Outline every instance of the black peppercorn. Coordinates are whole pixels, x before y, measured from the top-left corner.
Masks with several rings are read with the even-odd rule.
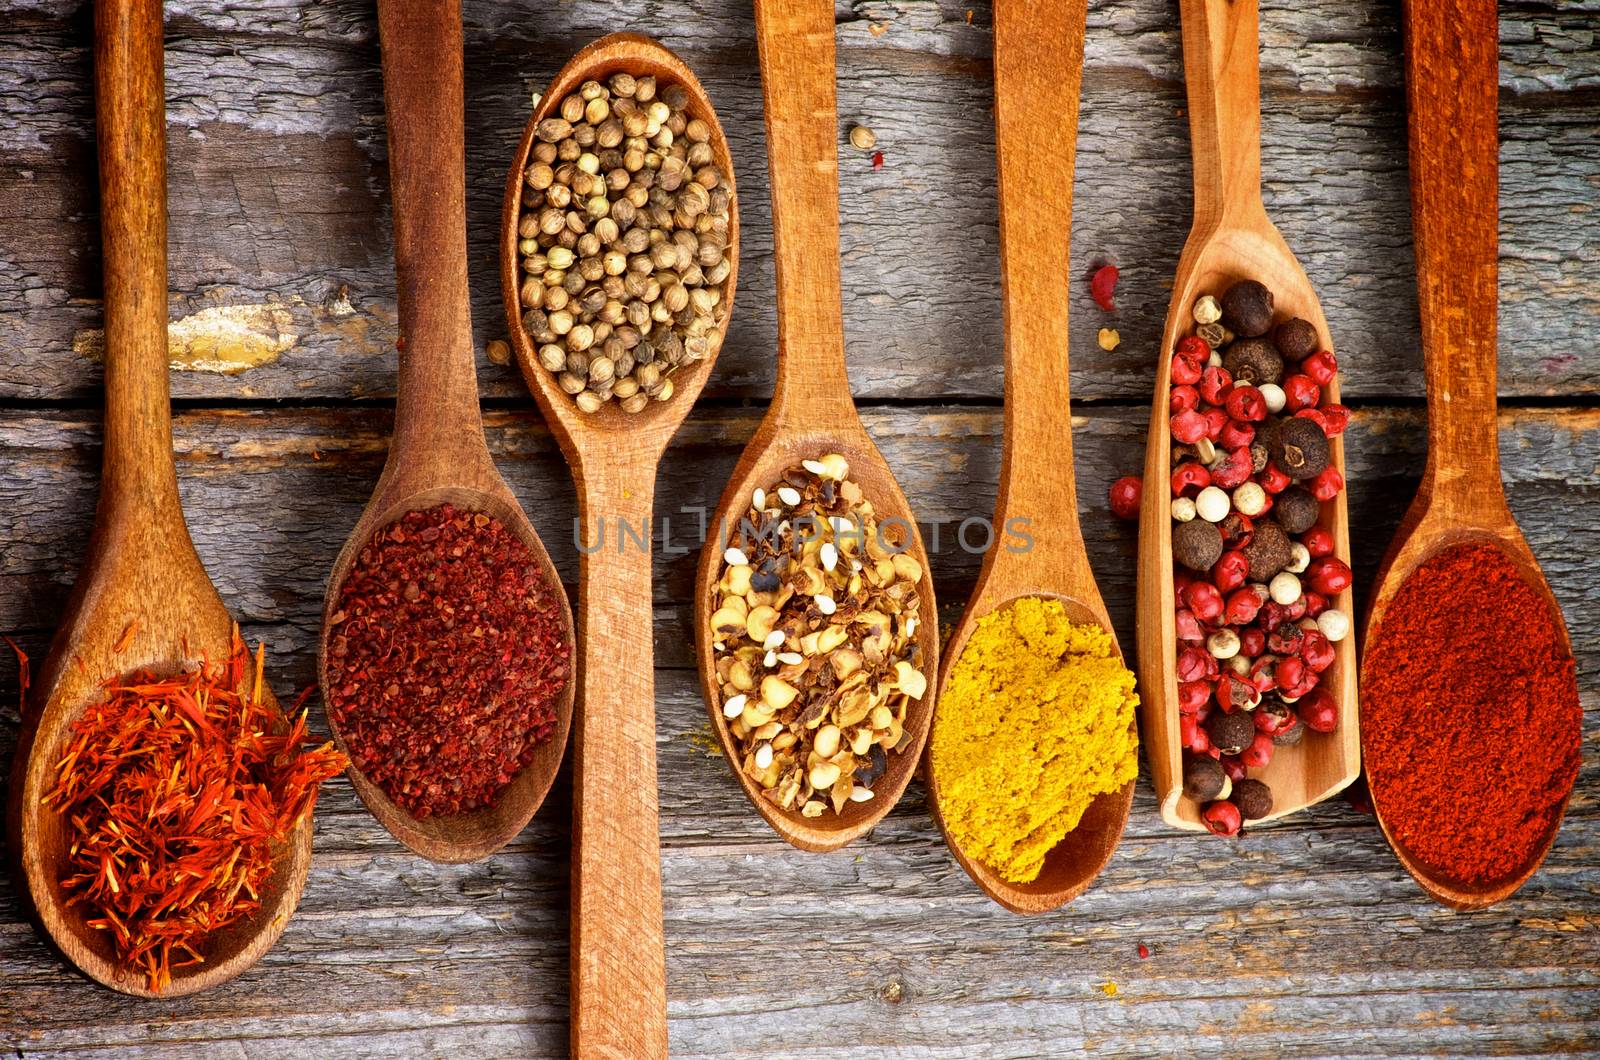
[[[1273,342],[1281,356],[1290,362],[1298,362],[1316,352],[1319,344],[1315,327],[1305,320],[1297,317],[1281,322],[1273,332]]]
[[[1267,785],[1261,781],[1253,779],[1245,779],[1234,784],[1230,799],[1239,809],[1244,820],[1259,820],[1271,814],[1273,805],[1271,792]]]
[[[1238,337],[1249,338],[1263,335],[1271,328],[1274,300],[1271,291],[1262,284],[1253,280],[1241,280],[1230,286],[1221,298],[1222,323]]]
[[[1231,344],[1223,357],[1223,366],[1235,381],[1252,383],[1256,385],[1279,383],[1283,377],[1284,361],[1277,351],[1265,338],[1243,338]]]
[[[1291,544],[1288,536],[1277,523],[1269,520],[1256,524],[1251,540],[1241,549],[1248,563],[1248,577],[1252,582],[1269,582],[1272,577],[1284,569],[1292,561]]]
[[[1293,486],[1280,493],[1274,505],[1273,516],[1287,534],[1301,534],[1315,525],[1320,513],[1320,504],[1310,492],[1303,487]]]
[[[1206,721],[1206,732],[1211,744],[1224,755],[1238,754],[1252,742],[1255,732],[1255,727],[1250,714],[1243,711],[1230,714],[1217,710]]]
[[[1176,525],[1172,533],[1173,555],[1178,562],[1195,571],[1207,571],[1221,555],[1223,548],[1222,535],[1215,525],[1205,520],[1196,518]]]
[[[1208,802],[1216,798],[1222,791],[1226,778],[1225,773],[1219,762],[1207,756],[1200,756],[1192,759],[1185,765],[1183,787],[1185,796],[1199,802]]]
[[[1315,477],[1327,467],[1329,458],[1328,440],[1321,427],[1308,418],[1295,417],[1277,421],[1266,432],[1266,441],[1273,460],[1293,480],[1305,480]]]

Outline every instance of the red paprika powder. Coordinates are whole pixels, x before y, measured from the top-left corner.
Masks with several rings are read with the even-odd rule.
[[[550,584],[533,552],[515,533],[487,514],[460,511],[448,504],[407,514],[374,534],[341,586],[327,646],[328,709],[355,766],[399,805],[418,818],[489,807],[555,728],[555,705],[569,678],[571,650],[559,584]]]
[[[1582,717],[1573,662],[1560,619],[1537,588],[1522,579],[1509,557],[1491,544],[1467,544],[1446,549],[1413,571],[1367,636],[1361,674],[1362,741],[1372,800],[1397,843],[1433,874],[1459,884],[1487,886],[1515,877],[1555,828],[1578,769]]]

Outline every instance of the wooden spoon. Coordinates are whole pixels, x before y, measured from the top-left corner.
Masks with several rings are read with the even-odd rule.
[[[673,372],[674,396],[631,415],[610,401],[594,414],[583,414],[540,363],[522,323],[517,245],[523,181],[538,124],[586,80],[602,80],[619,71],[681,85],[689,95],[688,113],[709,123],[714,160],[734,192],[733,165],[723,130],[697,77],[675,54],[647,37],[615,33],[584,48],[558,73],[530,119],[510,170],[504,204],[501,249],[503,293],[517,360],[541,409],[574,470],[584,542],[579,561],[580,703],[575,740],[572,947],[572,1038],[574,1055],[648,1057],[667,1053],[666,999],[660,873],[652,643],[652,516],[656,472],[664,450],[702,389],[726,332],[738,275],[737,195],[733,195],[727,255],[731,265],[707,357]]]
[[[1163,818],[1174,827],[1203,831],[1198,804],[1182,795],[1183,761],[1177,695],[1173,575],[1168,406],[1171,354],[1179,338],[1193,332],[1192,304],[1203,294],[1219,295],[1234,281],[1254,278],[1275,295],[1275,321],[1299,316],[1314,325],[1323,349],[1333,349],[1323,313],[1307,276],[1266,214],[1260,191],[1258,28],[1256,0],[1180,0],[1194,172],[1194,220],[1178,266],[1161,346],[1147,447],[1139,548],[1138,635],[1142,733]],[[1272,790],[1274,820],[1325,799],[1352,783],[1360,768],[1354,641],[1347,636],[1334,645],[1336,659],[1319,684],[1331,694],[1339,710],[1339,728],[1331,734],[1307,732],[1299,745],[1278,747],[1267,770],[1255,772]],[[1342,491],[1331,505],[1324,505],[1320,523],[1332,532],[1335,556],[1348,563],[1347,494]],[[1332,438],[1330,464],[1344,473],[1343,438]],[[1351,615],[1352,594],[1347,588],[1329,604]],[[1336,382],[1322,389],[1328,402],[1339,400]]]
[[[381,0],[378,6],[391,175],[401,349],[394,431],[386,464],[370,501],[336,561],[325,602],[319,667],[323,701],[329,702],[328,645],[343,583],[372,534],[408,513],[445,504],[491,516],[515,533],[536,557],[548,586],[560,586],[559,578],[539,538],[490,457],[481,424],[469,306],[464,184],[463,53],[459,0]],[[519,833],[545,798],[559,768],[572,715],[573,684],[570,680],[555,705],[556,728],[490,807],[418,820],[351,764],[349,772],[358,794],[382,825],[414,852],[438,862],[467,862],[487,856]],[[560,620],[570,643],[571,614],[562,592]],[[330,724],[341,749],[349,753],[330,709]]]
[[[933,685],[905,718],[910,743],[888,758],[888,768],[873,786],[875,798],[809,820],[770,801],[740,766],[742,758],[721,709],[722,696],[715,671],[710,624],[725,542],[747,510],[754,488],[771,489],[785,470],[829,453],[844,455],[850,475],[882,519],[899,518],[910,531],[907,553],[922,565],[917,636],[924,675],[936,673],[938,656],[937,614],[930,570],[914,517],[888,466],[862,425],[853,404],[846,370],[840,284],[833,7],[822,0],[756,0],[756,14],[772,195],[779,331],[777,378],[773,401],[734,470],[701,556],[696,593],[696,639],[702,684],[710,716],[728,759],[751,802],[779,835],[802,850],[835,850],[872,829],[899,800],[919,760],[933,708]]]
[[[1507,504],[1500,470],[1496,408],[1497,356],[1497,152],[1498,33],[1495,0],[1447,0],[1424,3],[1406,3],[1407,89],[1409,103],[1411,192],[1421,327],[1428,401],[1428,457],[1421,484],[1380,568],[1366,618],[1364,643],[1370,644],[1388,606],[1415,569],[1442,551],[1463,544],[1494,544],[1509,558],[1522,579],[1538,588],[1561,630],[1567,654],[1572,652],[1558,605]],[[1541,864],[1555,839],[1570,790],[1548,834],[1514,877],[1492,886],[1470,886],[1438,878],[1409,854],[1385,820],[1383,803],[1374,790],[1374,807],[1385,834],[1403,866],[1435,900],[1457,909],[1481,908],[1499,902],[1519,889]]]
[[[172,451],[167,365],[166,189],[162,6],[159,0],[103,0],[95,5],[95,64],[106,330],[105,359],[106,415],[101,493],[89,553],[22,722],[8,810],[9,843],[38,921],[67,958],[90,977],[122,993],[152,998],[144,973],[120,964],[106,932],[87,927],[85,906],[66,907],[58,881],[73,838],[59,813],[40,804],[57,779],[61,750],[86,705],[101,698],[104,682],[140,668],[169,674],[230,658],[234,625],[194,550],[182,512]],[[257,914],[207,939],[202,964],[173,969],[164,998],[189,994],[229,980],[251,966],[280,937],[303,889],[310,858],[312,827],[309,817],[275,853],[269,889]],[[284,719],[268,689],[262,694],[276,722]]]
[[[1000,485],[993,523],[997,535],[1022,527],[1033,540],[1027,552],[998,546],[988,550],[973,596],[947,644],[940,679],[941,690],[979,619],[1023,597],[1060,599],[1073,622],[1112,627],[1090,568],[1077,517],[1068,377],[1071,212],[1086,0],[1021,0],[996,6],[994,21],[995,108],[1006,367],[1005,428]],[[964,852],[944,823],[938,776],[930,761],[925,773],[934,814],[956,859],[985,893],[1012,912],[1035,913],[1057,908],[1082,893],[1106,864],[1125,827],[1136,782],[1095,798],[1077,827],[1052,849],[1037,880],[1015,885]]]

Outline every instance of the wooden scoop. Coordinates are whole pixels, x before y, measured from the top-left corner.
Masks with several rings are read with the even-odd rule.
[[[979,619],[1023,597],[1060,599],[1074,623],[1094,623],[1110,631],[1112,625],[1090,568],[1077,517],[1068,374],[1071,212],[1086,0],[1021,0],[996,6],[994,25],[995,111],[1006,366],[1005,426],[1000,487],[993,521],[998,541],[987,553],[974,593],[947,644],[940,679],[941,690]],[[1035,913],[1057,908],[1082,893],[1108,861],[1126,825],[1135,782],[1094,799],[1078,826],[1052,849],[1037,880],[1015,885],[964,852],[944,823],[938,777],[930,762],[925,772],[934,814],[956,859],[984,892],[1014,913]],[[1002,543],[1016,526],[1032,538],[1030,549],[1015,552]]]
[[[850,474],[882,519],[899,518],[909,530],[908,554],[922,565],[917,638],[924,675],[936,672],[938,653],[937,614],[928,562],[913,515],[890,470],[859,420],[851,398],[845,363],[840,279],[833,8],[822,0],[757,0],[756,13],[772,194],[779,330],[777,379],[773,401],[734,470],[702,552],[696,591],[696,639],[702,684],[712,724],[747,796],[779,836],[807,851],[835,850],[872,829],[902,796],[920,756],[933,706],[933,686],[908,712],[905,727],[912,739],[899,753],[890,753],[886,772],[873,784],[874,799],[809,819],[775,805],[741,767],[742,757],[723,714],[710,628],[725,543],[747,511],[755,488],[771,491],[784,471],[829,453],[844,455]]]
[[[631,415],[610,401],[594,414],[583,414],[540,362],[522,323],[517,245],[523,181],[538,124],[586,80],[602,80],[619,71],[681,85],[689,95],[688,113],[709,123],[714,160],[734,192],[733,167],[726,139],[709,99],[692,71],[672,52],[644,36],[616,33],[585,47],[558,73],[527,125],[509,174],[503,212],[501,267],[505,303],[518,364],[575,473],[581,533],[579,588],[581,698],[575,737],[572,947],[572,1040],[574,1056],[667,1056],[666,998],[660,873],[653,675],[651,542],[655,477],[664,450],[701,391],[725,336],[738,276],[737,194],[733,196],[727,256],[732,266],[707,357],[673,372],[673,396]]]
[[[1258,28],[1256,0],[1180,0],[1194,172],[1194,220],[1178,266],[1161,346],[1147,447],[1139,546],[1138,635],[1142,734],[1164,820],[1175,827],[1204,831],[1198,804],[1182,795],[1183,760],[1177,694],[1171,513],[1169,403],[1171,357],[1178,339],[1193,332],[1192,304],[1203,294],[1220,295],[1234,281],[1254,278],[1275,295],[1275,321],[1301,316],[1315,327],[1322,349],[1333,349],[1323,313],[1307,276],[1266,214],[1260,192]],[[1268,768],[1255,774],[1270,786],[1274,806],[1269,821],[1329,798],[1355,780],[1360,764],[1354,641],[1348,636],[1334,645],[1336,659],[1319,684],[1331,694],[1339,710],[1339,726],[1333,734],[1306,733],[1299,745],[1278,747]],[[1349,563],[1346,492],[1324,507],[1320,523],[1332,532],[1335,556]],[[1331,465],[1344,472],[1343,438],[1331,438]],[[1328,602],[1351,615],[1352,594],[1348,589]],[[1339,400],[1336,382],[1323,389],[1327,401]]]
[[[1500,471],[1496,409],[1497,355],[1497,14],[1494,0],[1411,1],[1406,4],[1407,92],[1409,105],[1411,194],[1421,327],[1428,400],[1428,457],[1419,490],[1392,542],[1376,580],[1365,623],[1365,644],[1380,626],[1387,607],[1416,568],[1445,549],[1464,544],[1492,544],[1504,552],[1524,580],[1538,588],[1566,638],[1560,610],[1507,505]],[[1385,834],[1403,866],[1434,899],[1457,909],[1481,908],[1499,902],[1519,889],[1541,864],[1553,843],[1566,802],[1544,841],[1515,876],[1492,887],[1464,886],[1437,878],[1409,855],[1385,821],[1383,804],[1374,791],[1374,807]]]
[[[59,882],[72,837],[60,814],[40,801],[56,784],[62,748],[86,705],[100,698],[105,682],[138,669],[172,673],[231,658],[233,623],[192,546],[182,513],[172,452],[167,363],[166,188],[162,10],[160,0],[103,0],[95,5],[95,65],[104,283],[106,408],[102,488],[88,556],[22,721],[7,816],[10,846],[38,921],[67,958],[90,977],[122,993],[151,998],[145,974],[119,963],[107,932],[87,927],[85,906],[66,907]],[[162,997],[186,995],[229,980],[251,966],[281,935],[303,889],[310,858],[312,827],[309,817],[276,852],[268,891],[256,915],[208,938],[203,963],[174,969]],[[283,716],[265,686],[262,698],[280,724]]]
[[[335,563],[324,607],[319,674],[324,701],[329,702],[328,644],[343,582],[374,533],[408,513],[445,504],[487,514],[515,533],[536,557],[548,586],[560,587],[559,578],[539,538],[489,456],[481,424],[469,306],[465,210],[462,37],[458,0],[380,0],[378,8],[390,160],[401,348],[394,432],[386,464],[372,497]],[[358,794],[381,824],[414,852],[439,862],[467,862],[487,856],[520,832],[542,802],[559,769],[572,712],[573,681],[555,703],[556,728],[490,808],[419,819],[395,803],[352,762],[349,772]],[[571,614],[561,592],[563,635],[571,642]],[[349,753],[330,710],[330,724],[341,749]]]

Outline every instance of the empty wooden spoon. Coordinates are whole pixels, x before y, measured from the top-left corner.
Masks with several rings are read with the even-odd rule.
[[[1365,623],[1365,643],[1370,650],[1387,609],[1413,571],[1444,550],[1466,543],[1499,547],[1525,581],[1539,590],[1562,633],[1566,654],[1571,651],[1560,609],[1507,504],[1500,470],[1496,408],[1497,362],[1497,156],[1498,33],[1495,0],[1410,1],[1406,5],[1407,92],[1409,104],[1411,196],[1428,407],[1428,457],[1419,490],[1392,542],[1376,580]],[[1380,790],[1374,786],[1373,801],[1380,824],[1403,866],[1436,901],[1457,908],[1479,908],[1499,902],[1519,889],[1542,863],[1556,836],[1570,788],[1548,834],[1517,873],[1493,885],[1466,885],[1441,878],[1411,856],[1389,826]],[[1549,738],[1577,742],[1577,734],[1550,733]]]
[[[631,415],[610,401],[593,414],[582,413],[540,362],[523,324],[518,247],[523,179],[539,124],[587,80],[603,81],[618,71],[683,86],[689,97],[687,113],[708,123],[713,157],[733,193],[733,168],[727,142],[709,99],[692,71],[672,52],[644,36],[616,33],[583,48],[556,76],[527,125],[508,177],[502,221],[501,264],[504,299],[518,364],[575,473],[583,541],[579,563],[580,696],[575,739],[572,911],[572,1038],[574,1055],[648,1057],[667,1053],[666,998],[660,874],[652,639],[652,517],[656,472],[664,450],[701,391],[726,333],[737,277],[738,246],[737,195],[733,196],[726,256],[730,264],[707,356],[672,373],[673,395]]]
[[[1093,623],[1111,631],[1110,620],[1090,568],[1077,517],[1068,378],[1071,213],[1086,0],[1021,0],[996,6],[994,21],[995,114],[1006,362],[1005,425],[1000,485],[993,523],[996,534],[1023,527],[1033,542],[1025,552],[997,545],[988,551],[972,598],[946,645],[940,681],[941,690],[979,619],[1024,597],[1060,599],[1074,623]],[[1056,908],[1082,893],[1106,864],[1125,827],[1136,781],[1094,799],[1077,827],[1052,849],[1037,880],[1012,884],[982,862],[968,856],[945,826],[938,776],[930,761],[926,776],[934,813],[957,860],[984,892],[1013,912],[1034,913]]]
[[[1161,345],[1147,446],[1139,545],[1138,646],[1143,741],[1164,820],[1180,829],[1205,830],[1198,804],[1182,793],[1183,762],[1177,693],[1171,512],[1169,402],[1171,356],[1178,340],[1193,330],[1192,306],[1202,294],[1220,295],[1232,282],[1254,278],[1275,295],[1275,321],[1299,316],[1314,325],[1321,349],[1333,350],[1324,316],[1308,278],[1265,211],[1260,192],[1259,42],[1256,0],[1180,0],[1194,173],[1194,220],[1179,261]],[[1273,811],[1263,821],[1281,817],[1328,798],[1355,780],[1360,766],[1354,641],[1348,636],[1335,643],[1335,661],[1319,682],[1339,708],[1339,727],[1331,734],[1308,732],[1298,745],[1278,747],[1269,766],[1257,774],[1272,790]],[[1334,555],[1348,563],[1347,496],[1343,491],[1322,510],[1320,522],[1334,537]],[[1344,473],[1343,439],[1330,439],[1330,465]],[[1347,588],[1329,603],[1351,615],[1352,592]],[[1328,402],[1338,401],[1337,382],[1322,389]]]
[[[74,838],[59,813],[40,802],[53,785],[70,728],[109,680],[141,668],[166,674],[230,658],[234,625],[193,548],[181,507],[172,452],[167,360],[166,189],[162,6],[159,0],[103,0],[95,5],[95,66],[104,281],[106,410],[101,493],[89,553],[22,721],[8,809],[9,843],[38,920],[67,958],[90,977],[122,993],[152,997],[144,972],[118,961],[108,932],[89,928],[87,907],[65,905],[59,877]],[[310,858],[312,827],[309,817],[275,853],[269,889],[257,914],[208,938],[201,963],[175,968],[161,997],[186,995],[231,979],[249,967],[280,937],[303,889]],[[264,687],[263,700],[281,724],[280,709]]]
[[[802,850],[833,851],[870,830],[897,803],[918,763],[933,705],[933,686],[908,711],[904,729],[911,737],[873,786],[874,798],[810,819],[772,803],[741,767],[742,757],[722,710],[710,628],[725,543],[748,509],[754,489],[771,490],[785,470],[833,452],[845,456],[852,478],[883,520],[898,518],[909,529],[907,553],[922,566],[917,637],[924,675],[936,673],[938,653],[937,616],[929,567],[914,517],[889,468],[862,425],[853,404],[846,370],[839,267],[839,215],[836,140],[834,19],[832,6],[822,0],[757,0],[756,13],[772,196],[779,332],[777,379],[773,401],[733,472],[701,556],[696,594],[696,639],[702,684],[710,716],[730,763],[751,801],[779,835]]]
[[[381,0],[378,6],[391,176],[399,318],[402,340],[394,430],[388,457],[375,491],[334,565],[324,608],[319,675],[324,701],[329,703],[328,645],[343,583],[374,533],[408,513],[446,504],[491,516],[518,536],[536,557],[548,586],[561,584],[540,539],[490,458],[481,423],[470,320],[466,240],[462,33],[458,0],[421,3]],[[358,794],[381,824],[413,851],[439,862],[466,862],[487,856],[518,834],[543,801],[559,768],[571,719],[574,684],[570,679],[555,705],[556,728],[490,807],[418,819],[362,774],[353,760],[349,772]],[[564,593],[558,593],[563,636],[571,640],[571,615]],[[347,751],[331,708],[329,722],[342,750]]]

